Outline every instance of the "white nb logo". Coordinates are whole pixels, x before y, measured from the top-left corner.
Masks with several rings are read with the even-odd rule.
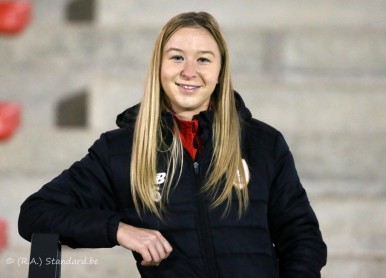
[[[166,178],[166,173],[157,173],[156,178],[156,184],[161,184],[165,182]]]
[[[162,197],[161,196],[161,190],[159,186],[157,185],[163,184],[166,180],[166,173],[157,173],[156,178],[156,184],[158,184],[154,186],[153,196],[153,200],[156,202],[158,202],[160,201]]]

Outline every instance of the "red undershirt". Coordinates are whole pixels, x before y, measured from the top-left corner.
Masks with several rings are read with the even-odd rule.
[[[188,151],[193,160],[197,160],[196,159],[197,154],[201,147],[200,138],[197,134],[198,128],[198,121],[197,119],[191,120],[193,121],[179,119],[175,114],[174,118],[178,126],[181,140],[184,148]]]

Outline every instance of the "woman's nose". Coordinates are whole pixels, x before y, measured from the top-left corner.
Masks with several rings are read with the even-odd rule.
[[[197,73],[196,72],[196,68],[194,64],[190,62],[186,62],[181,72],[181,76],[182,76],[189,79],[195,77]]]

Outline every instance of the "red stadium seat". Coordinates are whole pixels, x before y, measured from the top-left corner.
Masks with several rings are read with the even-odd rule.
[[[0,140],[5,140],[10,138],[15,132],[19,126],[21,121],[21,107],[19,104],[15,103],[0,102]]]
[[[26,0],[0,0],[0,34],[4,34],[9,35],[17,34],[26,28],[31,19],[32,9],[32,5],[30,1]]]
[[[0,252],[6,248],[8,244],[7,237],[7,222],[3,219],[0,218]]]

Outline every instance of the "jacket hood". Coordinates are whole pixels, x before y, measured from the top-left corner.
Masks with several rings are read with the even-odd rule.
[[[245,105],[245,104],[241,96],[238,92],[234,91],[236,106],[238,113],[241,119],[246,120],[247,120],[253,117],[250,111]]]
[[[127,109],[121,113],[117,116],[116,121],[117,126],[121,128],[124,127],[133,126],[135,123],[138,112],[139,112],[140,104],[138,104],[134,106]],[[240,94],[235,91],[234,90],[236,106],[238,112],[241,119],[246,120],[252,117],[250,110],[246,107],[244,102]]]
[[[140,106],[139,102],[138,104],[125,110],[117,116],[116,121],[117,126],[121,128],[123,127],[127,127],[135,124],[136,117],[139,111]]]

